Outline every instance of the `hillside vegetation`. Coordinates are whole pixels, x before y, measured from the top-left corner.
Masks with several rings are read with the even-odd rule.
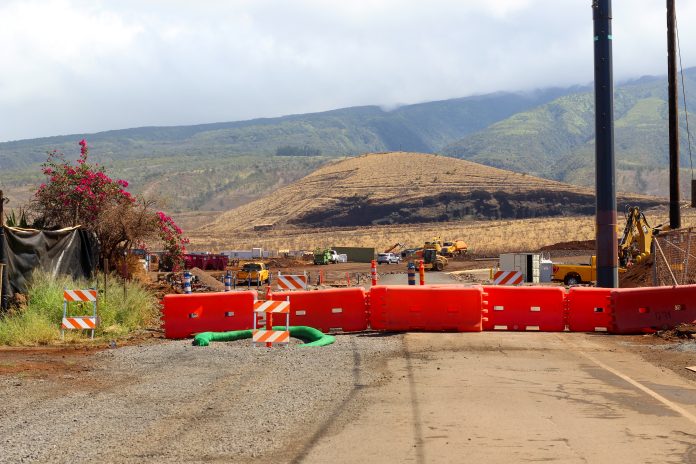
[[[21,204],[42,180],[38,165],[46,159],[46,153],[55,149],[73,158],[76,153],[77,141],[86,137],[91,147],[91,159],[106,165],[117,176],[129,180],[133,192],[156,193],[167,200],[172,210],[225,210],[268,193],[311,172],[329,159],[368,152],[398,149],[425,151],[436,151],[448,143],[518,112],[532,108],[565,94],[572,89],[547,89],[529,94],[501,93],[403,106],[390,111],[374,106],[348,108],[318,113],[236,122],[174,127],[147,127],[0,143],[0,185],[16,204]]]
[[[351,227],[371,225],[419,223],[437,221],[444,222],[465,219],[514,219],[592,214],[596,208],[592,190],[490,167],[475,163],[436,155],[398,152],[365,155],[331,163],[306,177],[263,198],[220,215],[214,223],[204,226],[200,232],[212,235],[248,231],[260,226],[283,230],[329,227]],[[620,200],[645,207],[659,204],[659,199],[635,195]]]
[[[147,127],[0,143],[0,188],[19,206],[41,182],[39,163],[45,160],[47,151],[56,149],[74,157],[77,141],[86,136],[90,144],[92,159],[107,166],[117,176],[128,180],[134,193],[154,194],[166,200],[171,211],[223,211],[256,199],[307,175],[331,160],[368,152],[397,151],[438,153],[544,178],[585,186],[594,186],[594,100],[592,87],[575,87],[564,89],[545,89],[526,94],[499,93],[403,106],[392,110],[371,106],[347,108],[317,113],[245,121],[173,127]],[[619,190],[667,196],[667,83],[665,77],[646,77],[617,85],[615,95],[617,178]],[[685,114],[681,108],[682,179],[685,197],[690,179],[689,148],[685,128]],[[696,108],[696,72],[695,68],[686,71],[685,85],[688,109]]]
[[[567,95],[533,109],[516,114],[481,131],[469,135],[443,149],[445,154],[490,165],[580,185],[594,186],[594,95],[591,91]],[[627,192],[638,192],[656,195],[666,195],[668,191],[668,148],[667,79],[645,78],[618,87],[615,93],[615,145],[618,189]],[[683,189],[686,194],[690,173],[689,145],[686,135],[686,116],[681,102],[681,166],[685,169],[683,177]],[[688,109],[696,108],[696,69],[690,69],[684,74]]]

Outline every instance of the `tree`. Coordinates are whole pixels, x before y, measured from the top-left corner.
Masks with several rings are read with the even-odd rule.
[[[166,258],[174,270],[183,263],[183,256],[188,239],[183,236],[183,232],[169,216],[155,210],[154,202],[139,197],[135,197],[125,190],[129,184],[124,180],[114,180],[107,175],[104,167],[88,161],[88,144],[84,139],[79,142],[81,148],[79,157],[73,165],[56,151],[49,152],[47,160],[41,167],[48,180],[38,187],[32,207],[36,217],[35,226],[41,228],[59,228],[79,225],[95,233],[100,245],[101,258],[116,259],[135,246],[142,247],[147,242],[158,238],[165,244]]]

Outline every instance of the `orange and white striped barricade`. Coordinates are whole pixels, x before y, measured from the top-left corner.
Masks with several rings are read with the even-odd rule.
[[[257,301],[254,305],[254,312],[252,337],[252,341],[256,347],[265,342],[267,347],[271,347],[273,343],[280,344],[288,344],[290,338],[289,325],[290,305],[290,301]],[[285,314],[286,317],[285,330],[273,330],[273,314]],[[265,316],[265,329],[257,329],[257,315],[262,314]]]
[[[61,326],[61,336],[63,339],[65,330],[91,330],[91,338],[94,338],[95,329],[98,322],[97,313],[97,297],[98,293],[96,289],[80,289],[72,290],[64,289],[63,316]],[[69,302],[92,302],[93,306],[93,314],[90,316],[67,316],[67,310]]]
[[[494,273],[493,277],[493,281],[494,285],[518,285],[523,283],[523,277],[521,271],[503,271],[499,270]]]
[[[306,290],[308,285],[308,278],[306,274],[302,275],[283,275],[278,271],[277,281],[277,285],[279,290],[285,290],[289,291],[296,290]]]

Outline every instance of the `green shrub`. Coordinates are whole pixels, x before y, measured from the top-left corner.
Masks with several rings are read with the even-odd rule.
[[[63,289],[83,289],[95,286],[83,280],[76,281],[67,276],[59,276],[53,279],[48,273],[38,272],[33,275],[28,292],[26,306],[11,311],[0,319],[0,345],[27,345],[46,344],[60,340],[60,328],[63,304]],[[122,281],[112,276],[105,296],[100,288],[98,307],[98,315],[100,319],[94,338],[112,338],[125,335],[135,330],[157,324],[159,309],[158,301],[152,292],[136,281],[127,282],[125,295]],[[92,303],[69,303],[68,315],[92,315]],[[66,331],[65,341],[74,341],[86,339],[90,332]]]

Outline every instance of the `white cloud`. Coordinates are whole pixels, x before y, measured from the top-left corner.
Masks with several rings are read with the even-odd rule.
[[[0,59],[4,66],[0,78],[0,140],[148,125],[188,124],[304,112],[365,104],[392,105],[503,90],[516,90],[590,83],[592,79],[592,12],[588,0],[434,0],[430,2],[394,0],[329,1],[325,0],[147,0],[21,0],[0,4]],[[614,51],[616,80],[666,72],[665,5],[653,0],[614,0]],[[696,40],[696,32],[686,26],[681,27],[684,65],[696,65],[696,49],[688,49]],[[679,24],[688,25],[696,15],[696,3],[679,2]]]

